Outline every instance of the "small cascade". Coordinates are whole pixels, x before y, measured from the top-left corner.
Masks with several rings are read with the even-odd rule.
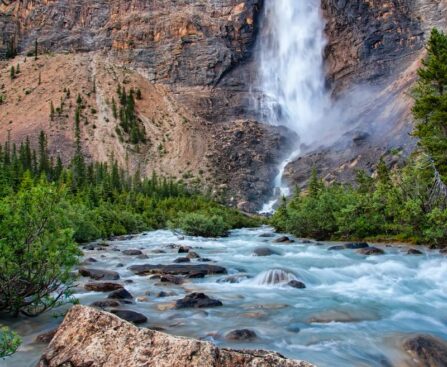
[[[290,271],[282,269],[270,269],[259,274],[253,279],[249,281],[252,285],[261,286],[265,286],[284,285],[288,283],[293,280],[297,280],[295,274]]]

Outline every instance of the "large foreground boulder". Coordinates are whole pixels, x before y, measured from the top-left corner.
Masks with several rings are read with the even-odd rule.
[[[310,363],[299,361],[289,360],[276,353],[258,350],[248,351],[237,351],[226,349],[220,349],[210,343],[191,339],[171,336],[163,333],[147,329],[141,329],[109,313],[83,306],[75,306],[70,310],[56,334],[42,356],[37,367],[76,366],[107,367],[135,367],[146,366],[169,367],[206,367],[210,366],[229,367],[313,367]]]

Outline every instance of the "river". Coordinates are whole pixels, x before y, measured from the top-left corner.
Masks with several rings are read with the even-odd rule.
[[[132,304],[123,304],[120,308],[138,311],[147,316],[150,321],[140,326],[156,328],[172,334],[204,339],[220,345],[235,348],[260,348],[278,351],[287,357],[307,360],[321,367],[348,366],[410,366],[411,362],[400,347],[401,340],[408,335],[424,333],[447,339],[447,258],[437,252],[422,248],[424,255],[407,255],[408,248],[404,246],[383,247],[385,255],[375,256],[362,255],[353,250],[327,250],[334,243],[317,243],[297,240],[293,243],[277,243],[273,241],[281,236],[268,227],[260,228],[235,230],[226,238],[210,239],[179,236],[172,232],[163,230],[145,233],[128,240],[108,242],[108,247],[91,250],[84,249],[85,257],[98,260],[90,268],[114,270],[120,273],[120,282],[134,297]],[[200,257],[212,260],[211,264],[226,267],[228,274],[188,280],[183,285],[172,285],[132,273],[127,267],[137,264],[172,264],[173,260],[184,255],[178,253],[178,247],[171,244],[190,246]],[[62,320],[61,314],[66,306],[33,319],[8,320],[7,324],[14,328],[25,340],[17,355],[0,363],[4,367],[34,366],[45,345],[32,342],[39,333],[52,329]],[[199,291],[222,301],[223,307],[175,310],[172,306],[176,300],[193,291]],[[245,327],[256,332],[257,340],[236,343],[227,341],[224,336],[228,331]],[[88,279],[80,277],[75,296],[85,305],[106,297],[104,293],[84,291],[83,285]],[[255,248],[267,247],[277,253],[270,256],[253,256]],[[124,249],[139,249],[149,258],[143,259],[123,254]],[[285,283],[293,279],[305,282],[306,289],[292,288]],[[229,283],[227,277],[237,274],[238,283]],[[160,290],[168,293],[168,297],[157,297]],[[190,264],[203,263],[201,259],[193,259]],[[278,284],[271,284],[273,279],[284,280]]]

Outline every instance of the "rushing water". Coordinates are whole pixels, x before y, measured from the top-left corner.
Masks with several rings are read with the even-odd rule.
[[[320,0],[270,0],[265,2],[265,12],[263,18],[262,30],[258,45],[260,65],[260,88],[264,95],[262,99],[260,108],[264,121],[271,124],[285,126],[297,133],[302,143],[310,144],[317,136],[320,140],[330,129],[326,114],[330,106],[330,98],[325,86],[325,75],[323,63],[323,51],[325,46],[324,23],[321,13],[321,7]],[[279,175],[275,181],[275,198],[264,206],[263,212],[272,211],[279,194],[287,194],[287,186],[281,179],[287,164],[300,153],[298,143],[295,152],[281,165]]]
[[[353,250],[328,251],[329,244],[305,243],[301,241],[291,244],[277,244],[272,241],[278,236],[268,228],[234,230],[228,238],[210,239],[188,237],[180,239],[170,231],[157,231],[144,234],[127,241],[113,241],[106,250],[85,250],[85,256],[98,259],[91,267],[119,271],[122,283],[136,298],[142,296],[146,298],[121,307],[144,313],[149,319],[147,327],[163,328],[168,333],[210,340],[218,345],[240,348],[261,348],[278,351],[288,357],[308,360],[321,367],[370,366],[411,366],[410,360],[398,346],[402,338],[412,333],[427,333],[447,339],[447,258],[434,251],[426,250],[423,256],[408,256],[404,247],[384,247],[386,255],[364,257]],[[172,243],[191,246],[200,256],[212,259],[217,264],[227,268],[235,283],[226,282],[226,275],[211,276],[187,282],[180,286],[159,284],[157,280],[134,275],[126,268],[134,264],[168,264],[181,255],[176,248],[171,248]],[[24,319],[7,322],[24,337],[24,343],[17,355],[0,363],[4,367],[33,366],[44,346],[31,343],[36,335],[57,325],[61,320],[50,312],[35,319]],[[192,291],[201,291],[222,301],[225,306],[215,308],[178,310],[172,309],[172,303]],[[257,332],[258,340],[246,343],[233,343],[225,340],[224,336],[229,330],[248,328]],[[107,296],[102,293],[84,291],[82,285],[88,279],[81,279],[76,295],[84,305]],[[279,254],[266,257],[253,256],[254,249],[259,246],[267,246]],[[140,248],[149,258],[144,260],[122,254],[122,250]],[[298,280],[306,283],[307,289],[290,288],[286,283],[291,280]],[[162,290],[176,294],[163,299],[155,295]],[[273,237],[260,236],[267,232]]]

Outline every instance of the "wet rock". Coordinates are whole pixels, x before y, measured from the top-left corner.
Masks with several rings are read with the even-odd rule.
[[[364,255],[381,255],[385,254],[385,251],[381,249],[374,247],[367,247],[369,248],[364,248],[357,250],[358,253]]]
[[[98,261],[94,258],[90,257],[90,258],[85,259],[85,262],[92,263],[94,263]]]
[[[140,296],[136,298],[136,301],[139,302],[149,302],[149,298],[145,296]]]
[[[191,249],[191,247],[187,246],[180,246],[178,249],[178,253],[188,253]]]
[[[135,235],[123,235],[119,236],[114,236],[109,239],[112,241],[127,241],[131,240],[137,236]]]
[[[360,242],[356,243],[345,243],[347,244],[333,246],[328,248],[329,251],[340,250],[350,249],[354,250],[361,249],[369,248],[369,246],[367,243],[363,242]]]
[[[313,244],[314,242],[314,241],[307,239],[300,239],[299,242],[303,244]]]
[[[125,249],[127,250],[123,250],[122,252],[124,255],[133,256],[141,255],[143,254],[141,250],[135,249]]]
[[[298,333],[302,330],[301,329],[299,324],[295,324],[293,323],[288,326],[287,326],[286,330],[293,333]]]
[[[205,367],[209,366],[230,367],[313,367],[309,363],[298,361],[289,360],[276,353],[258,350],[248,351],[235,351],[228,349],[221,349],[210,343],[193,339],[176,337],[145,328],[140,329],[109,313],[83,306],[75,306],[68,313],[55,337],[44,352],[37,367],[83,366],[126,367],[156,366],[161,367]]]
[[[447,342],[445,341],[430,335],[418,335],[404,340],[403,346],[404,350],[415,360],[417,366],[426,367],[443,367],[447,366]]]
[[[190,279],[203,278],[207,275],[207,273],[203,271],[199,271],[197,272],[193,272],[187,275],[186,277]]]
[[[155,249],[151,251],[152,253],[157,254],[163,254],[167,252],[161,249]]]
[[[52,342],[51,341],[54,337],[58,330],[58,328],[55,328],[48,331],[42,333],[37,336],[34,341],[36,343],[40,343],[44,344]]]
[[[203,272],[208,275],[221,274],[226,274],[226,269],[220,266],[214,265],[201,264],[193,265],[182,265],[178,264],[168,265],[159,265],[145,264],[143,265],[136,265],[129,267],[129,270],[138,275],[160,274],[179,275],[188,275],[192,273]]]
[[[125,284],[131,284],[135,282],[131,279],[127,279],[125,280],[124,281]]]
[[[177,300],[175,306],[177,309],[188,308],[195,308],[216,307],[223,306],[222,302],[216,299],[213,299],[203,293],[192,293],[187,295],[182,299]]]
[[[256,256],[267,256],[276,255],[280,255],[280,253],[267,247],[257,247],[256,249],[255,247],[253,254]]]
[[[291,243],[295,242],[295,241],[286,236],[282,236],[272,241],[275,243]]]
[[[160,281],[164,283],[171,283],[176,285],[180,285],[184,283],[184,279],[183,278],[179,276],[172,275],[166,274],[168,275],[161,275],[159,278]]]
[[[108,297],[110,299],[118,299],[122,300],[129,299],[133,299],[133,296],[125,288],[121,288],[109,294]]]
[[[120,284],[111,282],[90,282],[92,283],[87,283],[83,286],[87,291],[102,292],[108,292],[117,290],[122,288],[124,287]]]
[[[119,263],[115,265],[117,266],[115,267],[119,268],[124,267],[124,264],[123,263]]]
[[[422,254],[424,253],[419,250],[411,248],[411,250],[410,248],[407,252],[408,255],[424,255]]]
[[[229,340],[230,341],[252,341],[256,339],[257,338],[257,334],[252,330],[248,329],[237,329],[239,330],[234,330],[230,332],[225,335],[225,339]]]
[[[138,255],[137,258],[140,259],[148,259],[149,257],[147,255],[143,254],[142,255]]]
[[[342,245],[335,245],[337,246],[332,246],[328,248],[328,251],[336,251],[343,250],[346,248]]]
[[[190,259],[187,257],[180,257],[176,259],[172,262],[177,263],[186,263],[190,262]]]
[[[211,262],[214,261],[208,258],[200,258],[199,261],[204,262]]]
[[[156,297],[161,298],[169,297],[173,296],[176,296],[176,293],[171,291],[169,292],[163,291],[156,293]]]
[[[101,269],[95,269],[82,267],[78,269],[79,273],[79,274],[85,277],[89,277],[96,280],[118,280],[120,277],[118,273],[114,271],[107,270]]]
[[[192,259],[199,259],[200,257],[201,256],[197,253],[193,251],[189,251],[187,257],[187,258]]]
[[[362,249],[367,248],[369,247],[368,243],[364,242],[356,242],[354,243],[347,243],[343,246],[347,249]]]
[[[129,310],[125,310],[113,309],[110,312],[122,319],[132,323],[135,324],[141,324],[147,322],[147,317],[140,313],[133,311]]]
[[[296,280],[292,280],[287,283],[288,286],[299,289],[303,289],[306,288],[305,284],[303,282]]]
[[[250,276],[246,274],[233,274],[235,275],[231,275],[218,279],[217,282],[220,283],[228,283],[232,284],[239,283],[242,281],[250,278]]]
[[[118,301],[110,299],[105,299],[103,300],[99,300],[92,303],[91,306],[94,307],[103,309],[108,308],[119,307],[120,305],[120,303]]]
[[[268,233],[263,233],[259,235],[259,237],[264,238],[270,238],[275,236],[275,234],[274,233],[266,232]]]

